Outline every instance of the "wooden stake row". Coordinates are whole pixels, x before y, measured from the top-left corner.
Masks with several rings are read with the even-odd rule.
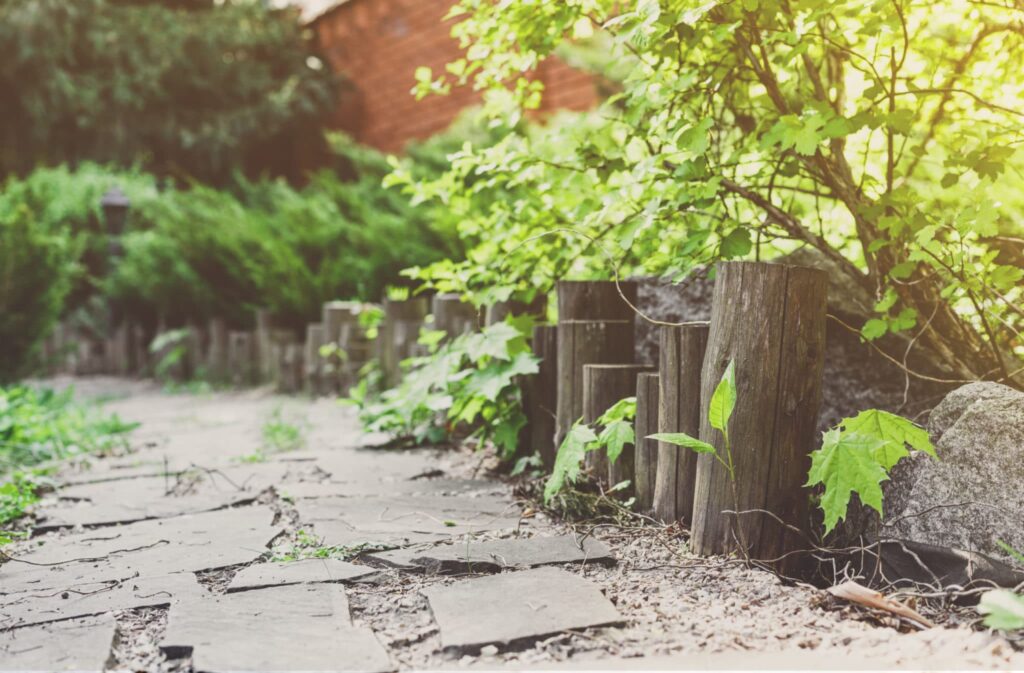
[[[619,398],[637,396],[636,447],[628,447],[611,466],[602,451],[587,452],[586,468],[605,488],[629,480],[639,508],[668,523],[678,522],[691,529],[693,550],[701,554],[733,553],[772,562],[784,570],[800,561],[794,551],[806,546],[809,493],[804,487],[819,406],[824,352],[827,277],[818,270],[765,263],[732,262],[719,265],[710,323],[661,327],[658,369],[635,361],[633,328],[636,285],[630,282],[562,282],[558,284],[558,327],[540,327],[534,334],[534,353],[546,361],[556,351],[555,392],[550,391],[552,372],[549,362],[536,377],[526,396],[530,443],[549,468],[554,462],[555,450],[575,421],[593,423]],[[735,365],[738,395],[729,430],[728,451],[722,433],[712,427],[707,418],[711,398],[730,361]],[[671,444],[644,439],[655,432],[684,433],[714,446],[720,459]],[[552,398],[557,408],[553,435],[548,418]]]

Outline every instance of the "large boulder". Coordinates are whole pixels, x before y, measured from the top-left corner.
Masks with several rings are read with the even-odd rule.
[[[916,454],[896,467],[885,491],[886,514],[883,537],[900,539],[982,553],[1008,562],[1014,559],[997,543],[1001,540],[1017,550],[1024,550],[1024,393],[997,383],[979,382],[966,385],[951,392],[930,414],[928,428],[940,460],[934,460],[923,454]]]

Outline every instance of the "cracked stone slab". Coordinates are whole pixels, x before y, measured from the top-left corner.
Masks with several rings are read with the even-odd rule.
[[[362,498],[324,498],[297,502],[300,519],[304,524],[311,524],[326,545],[354,546],[364,544],[387,546],[400,546],[421,542],[435,542],[466,533],[513,529],[519,524],[519,510],[514,502],[505,497],[487,495],[478,497],[464,496],[374,496]]]
[[[226,592],[236,592],[276,586],[299,584],[350,582],[376,575],[376,569],[345,562],[337,559],[324,559],[312,558],[287,562],[261,563],[248,566],[237,573],[230,582]]]
[[[576,575],[557,568],[540,568],[459,581],[449,585],[432,587],[423,591],[439,626],[442,648],[475,651],[488,644],[517,645],[569,630],[620,624],[624,619],[596,585]]]
[[[0,671],[102,671],[105,667],[116,631],[116,622],[110,614],[66,622],[56,625],[45,625],[8,630],[0,634]]]
[[[197,596],[203,590],[191,572],[144,578],[135,578],[117,582],[85,584],[58,589],[0,596],[0,629],[15,628],[61,621],[126,609],[167,606],[180,599]]]
[[[505,487],[499,482],[480,480],[470,480],[443,478],[396,480],[368,480],[361,482],[308,481],[288,484],[281,484],[278,488],[278,492],[293,499],[310,499],[336,497],[347,497],[381,495],[455,495],[473,492],[477,493],[496,494],[506,492]]]
[[[420,450],[406,451],[395,451],[364,449],[338,449],[325,451],[304,451],[281,454],[276,460],[283,463],[303,461],[312,461],[329,475],[329,480],[338,483],[359,484],[365,482],[374,482],[390,480],[409,480],[435,471],[437,462],[434,452]]]
[[[589,563],[614,564],[615,560],[610,549],[598,540],[586,538],[580,543],[573,535],[547,536],[479,541],[473,540],[429,547],[412,547],[369,554],[365,558],[407,571],[424,571],[441,574],[457,574],[469,572],[496,572],[509,567],[529,567],[573,563]]]
[[[294,585],[207,596],[174,604],[161,645],[170,657],[191,653],[194,670],[201,673],[218,673],[230,671],[363,671],[372,673],[394,670],[386,651],[369,629],[352,625],[344,587],[336,584],[322,585]]]
[[[17,560],[0,566],[0,594],[63,588],[83,584],[212,569],[252,562],[267,550],[268,545],[282,530],[272,524],[273,512],[267,507],[253,506],[96,529],[55,537],[45,535],[35,540],[37,546],[17,556]]]

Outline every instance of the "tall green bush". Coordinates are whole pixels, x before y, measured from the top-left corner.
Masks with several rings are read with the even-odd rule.
[[[10,381],[28,371],[35,362],[39,341],[49,330],[60,313],[74,273],[74,265],[68,263],[71,240],[61,231],[51,232],[40,226],[30,210],[22,204],[14,208],[0,208],[0,317],[0,382]]]

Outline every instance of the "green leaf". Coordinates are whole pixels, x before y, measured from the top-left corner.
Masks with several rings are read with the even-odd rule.
[[[875,318],[867,321],[861,328],[861,334],[864,339],[871,341],[878,339],[888,331],[888,323],[884,320]]]
[[[880,440],[884,444],[878,451],[879,461],[886,471],[890,470],[899,459],[907,455],[904,444],[937,458],[937,454],[926,430],[902,417],[882,410],[870,409],[862,412],[855,417],[846,419],[841,423],[844,433],[855,433]]]
[[[723,433],[727,433],[727,426],[734,410],[737,397],[737,393],[735,381],[735,369],[734,362],[730,361],[721,379],[712,396],[709,406],[708,417],[710,425]]]
[[[807,487],[822,483],[825,488],[820,501],[820,506],[825,515],[825,534],[832,530],[840,519],[845,519],[851,494],[855,491],[863,503],[882,514],[882,491],[880,483],[888,479],[887,471],[876,460],[876,454],[884,442],[875,437],[851,433],[841,433],[837,427],[823,434],[823,447],[811,453],[812,464],[808,476]]]
[[[569,431],[558,450],[553,470],[546,483],[544,491],[544,499],[546,504],[568,484],[574,483],[579,477],[581,468],[588,446],[599,439],[590,427],[578,421]]]
[[[598,440],[606,447],[609,460],[614,463],[621,454],[624,446],[635,442],[635,435],[632,423],[622,420],[616,420],[606,426],[599,435]]]
[[[652,439],[690,449],[698,453],[715,453],[715,448],[711,445],[698,439],[683,433],[658,433],[647,436],[647,439]]]
[[[1024,597],[1006,589],[997,589],[984,593],[978,605],[978,612],[985,616],[984,623],[987,627],[1007,631],[1024,629]]]
[[[636,409],[636,396],[624,398],[612,405],[597,421],[598,425],[605,426],[616,421],[629,420],[635,419]]]
[[[722,239],[720,249],[721,256],[726,259],[732,259],[742,257],[748,254],[753,247],[752,242],[751,235],[748,229],[742,228],[737,228],[732,231]]]

